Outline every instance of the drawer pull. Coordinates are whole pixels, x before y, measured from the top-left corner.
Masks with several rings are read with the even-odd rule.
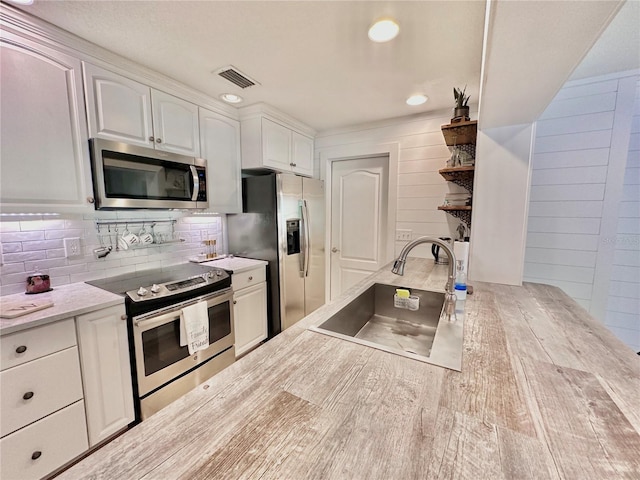
[[[41,451],[36,451],[32,453],[31,458],[32,460],[36,460],[41,457],[42,453]]]
[[[23,399],[26,400],[30,400],[34,395],[34,393],[30,391],[28,392],[27,392],[23,395]]]
[[[248,278],[248,281],[252,281],[253,279],[252,275],[251,277],[250,275]]]
[[[27,351],[27,347],[23,345],[16,348],[16,353],[21,354]]]

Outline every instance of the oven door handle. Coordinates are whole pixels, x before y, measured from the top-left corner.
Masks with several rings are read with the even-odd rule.
[[[231,301],[233,292],[230,287],[212,294],[206,295],[185,301],[171,306],[138,316],[133,318],[134,327],[139,327],[144,324],[156,319],[161,316],[169,314],[179,314],[182,308],[203,301],[209,302],[215,299],[216,301],[209,306],[213,306],[227,301]]]

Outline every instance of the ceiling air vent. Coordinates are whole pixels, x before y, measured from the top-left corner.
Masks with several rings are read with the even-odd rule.
[[[240,72],[239,70],[232,66],[228,66],[220,69],[215,73],[224,78],[234,84],[244,89],[255,85],[259,85],[259,83],[251,79],[246,75]]]

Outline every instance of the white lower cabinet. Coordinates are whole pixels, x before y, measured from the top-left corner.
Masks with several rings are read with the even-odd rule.
[[[67,407],[23,428],[12,434],[0,439],[0,478],[7,480],[20,480],[39,479],[44,477],[86,451],[88,447],[86,432],[84,403],[80,400]]]
[[[85,398],[88,434],[90,446],[94,446],[125,427],[134,420],[134,411],[126,316],[124,306],[116,306],[82,315],[76,316],[76,322]]]
[[[234,325],[236,358],[242,355],[258,345],[268,337],[267,301],[267,294],[265,270],[264,265],[257,268],[232,275],[232,283],[234,290]]]
[[[0,429],[0,479],[20,479],[43,478],[89,449],[87,434],[82,382],[73,317],[50,324],[6,335],[1,337],[2,357],[0,377],[1,392]]]

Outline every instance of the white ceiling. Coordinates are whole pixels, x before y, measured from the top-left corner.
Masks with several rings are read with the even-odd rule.
[[[284,2],[260,1],[37,1],[21,9],[103,47],[215,97],[226,92],[241,94],[246,100],[242,105],[265,102],[304,122],[319,131],[332,128],[453,107],[453,86],[466,87],[473,103],[478,100],[485,1],[298,1]],[[367,31],[373,20],[386,15],[394,16],[401,28],[399,36],[389,43],[377,44],[368,40]],[[230,63],[262,85],[243,90],[214,74],[215,70]],[[414,108],[405,104],[406,98],[415,93],[425,93],[430,101]]]
[[[19,8],[107,49],[214,97],[226,92],[240,94],[246,99],[242,106],[260,102],[268,103],[319,131],[448,108],[453,104],[452,87],[466,85],[473,104],[479,100],[481,61],[486,2],[482,0],[458,1],[266,1],[162,0],[148,1],[68,0],[52,1],[36,0],[33,5]],[[480,121],[487,127],[534,121],[573,72],[575,79],[640,67],[638,51],[639,0],[629,0],[604,34],[600,35],[621,6],[621,1],[492,0],[489,26]],[[390,43],[376,44],[367,39],[367,29],[374,20],[387,14],[397,19],[401,27],[400,35]],[[212,73],[230,63],[262,85],[243,90]],[[430,101],[418,107],[407,106],[403,101],[413,93],[425,93]]]

